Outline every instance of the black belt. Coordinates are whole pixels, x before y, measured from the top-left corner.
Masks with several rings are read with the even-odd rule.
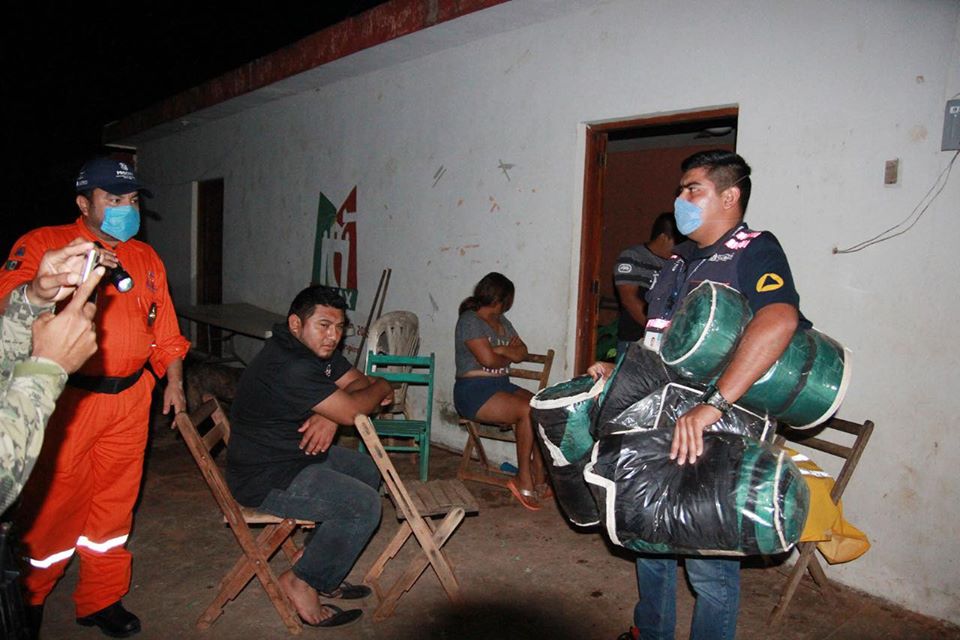
[[[144,368],[141,367],[137,372],[125,377],[88,376],[75,373],[70,375],[68,379],[68,384],[73,387],[96,393],[114,394],[118,394],[134,385],[142,375]]]

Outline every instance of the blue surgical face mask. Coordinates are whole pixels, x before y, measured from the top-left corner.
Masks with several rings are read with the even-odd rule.
[[[679,232],[684,235],[688,235],[698,229],[702,224],[702,208],[693,203],[678,197],[675,201],[674,206],[674,212],[675,218]]]
[[[140,225],[140,218],[138,210],[134,207],[130,205],[113,207],[106,207],[104,213],[104,219],[100,228],[103,232],[123,242],[127,241],[134,236],[138,232]]]

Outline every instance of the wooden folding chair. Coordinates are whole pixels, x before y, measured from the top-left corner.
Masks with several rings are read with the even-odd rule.
[[[460,587],[449,559],[442,549],[466,514],[480,511],[475,499],[459,480],[435,480],[427,482],[410,482],[409,487],[401,480],[385,450],[370,419],[360,414],[354,421],[365,445],[381,473],[401,521],[400,528],[362,580],[373,588],[380,602],[373,615],[375,620],[382,620],[392,614],[401,596],[413,586],[429,564],[433,569],[450,601],[456,604],[463,604]],[[423,551],[413,558],[393,585],[385,591],[381,587],[379,581],[389,561],[394,558],[412,534]],[[430,518],[444,516],[437,527]]]
[[[514,474],[503,472],[489,461],[481,439],[486,438],[508,442],[517,442],[513,425],[486,424],[460,417],[459,424],[467,430],[467,440],[465,444],[457,477],[462,480],[470,480],[505,488]],[[549,349],[546,354],[529,354],[525,360],[509,368],[509,377],[514,378],[536,381],[538,385],[537,391],[544,389],[548,383],[554,357],[554,350]]]
[[[291,564],[298,548],[291,537],[298,527],[311,528],[314,522],[277,517],[240,506],[233,497],[211,452],[222,442],[225,446],[229,442],[230,426],[227,417],[216,399],[210,397],[192,414],[178,413],[175,418],[176,425],[209,487],[226,521],[242,550],[242,555],[222,580],[217,596],[199,618],[196,625],[199,629],[206,629],[221,615],[226,604],[235,598],[253,577],[257,577],[290,634],[299,634],[302,630],[301,622],[295,609],[285,596],[269,564],[270,558],[281,548]],[[214,427],[201,438],[196,427],[210,418]],[[256,540],[248,525],[266,525]]]
[[[786,441],[798,444],[844,459],[841,470],[837,476],[830,497],[836,505],[840,499],[856,468],[874,428],[874,423],[868,420],[861,424],[851,422],[834,417],[825,424],[822,429],[812,430],[816,437],[809,431],[782,429],[776,443],[782,445]],[[776,605],[770,615],[768,622],[772,625],[780,622],[804,574],[808,572],[813,581],[825,598],[830,599],[836,590],[829,582],[815,554],[817,542],[812,541],[798,543],[799,557],[789,573],[787,582]],[[831,439],[836,436],[837,432],[843,432],[855,436],[853,443],[849,447]]]

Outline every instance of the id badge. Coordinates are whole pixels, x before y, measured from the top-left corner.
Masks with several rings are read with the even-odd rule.
[[[647,330],[644,336],[643,345],[645,348],[659,354],[663,335],[662,332]]]

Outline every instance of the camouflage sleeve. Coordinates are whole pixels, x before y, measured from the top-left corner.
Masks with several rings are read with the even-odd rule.
[[[39,306],[31,304],[26,297],[26,285],[21,285],[11,292],[6,303],[5,309],[0,320],[0,383],[4,384],[9,381],[16,363],[26,359],[30,355],[32,338],[31,329],[33,322],[43,311],[53,311],[53,305]]]
[[[40,452],[44,428],[66,381],[66,374],[60,366],[49,360],[29,357],[32,346],[32,324],[39,314],[54,307],[33,306],[26,297],[26,284],[11,291],[0,319],[0,441],[0,513],[16,499]]]
[[[0,512],[6,509],[18,496],[40,453],[44,429],[67,380],[67,374],[58,364],[46,359],[32,357],[14,365],[12,380],[4,385],[0,402]]]

